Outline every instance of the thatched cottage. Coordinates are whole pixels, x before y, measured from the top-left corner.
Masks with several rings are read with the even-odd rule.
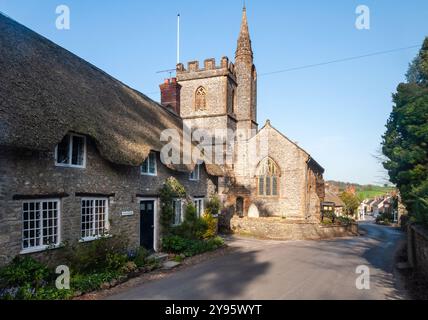
[[[0,15],[0,263],[9,260],[15,255],[42,252],[50,246],[58,246],[64,241],[91,241],[106,232],[113,234],[127,233],[132,244],[159,249],[159,188],[169,176],[176,177],[184,186],[200,213],[205,199],[218,192],[228,212],[243,217],[263,217],[278,216],[300,222],[316,222],[320,219],[324,193],[323,169],[307,152],[276,129],[268,120],[260,130],[257,121],[257,76],[246,13],[244,8],[234,64],[225,56],[217,66],[214,59],[206,59],[202,68],[197,61],[177,65],[177,76],[161,84],[161,105],[64,49],[5,16]],[[164,145],[160,138],[162,131],[174,129],[181,138],[198,128],[207,133],[215,143],[210,150],[202,144],[191,147],[205,150],[197,162],[168,164],[161,161],[160,152]],[[171,142],[172,147],[183,156],[192,150],[183,151],[182,138]],[[181,200],[177,199],[174,223],[180,223],[182,217]],[[231,163],[212,162],[218,158],[206,150],[219,151],[222,159],[232,159]],[[225,136],[219,136],[218,129],[224,129]]]
[[[159,245],[159,189],[168,177],[174,176],[182,183],[201,212],[204,199],[217,192],[218,176],[222,174],[222,169],[214,165],[196,164],[164,165],[160,160],[160,151],[163,145],[159,134],[166,129],[174,129],[182,135],[183,123],[181,118],[166,108],[120,82],[87,62],[0,13],[0,264],[8,261],[16,255],[40,252],[59,245],[65,241],[90,241],[107,232],[111,234],[128,234],[132,245],[157,249]],[[179,223],[182,218],[182,207],[177,199],[175,222]],[[180,143],[172,147],[181,151]]]

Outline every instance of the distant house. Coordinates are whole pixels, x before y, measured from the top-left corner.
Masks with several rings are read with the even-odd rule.
[[[385,214],[387,213],[392,214],[392,197],[388,196],[389,197],[385,197],[378,205],[378,208],[379,214]]]
[[[362,201],[358,209],[359,213],[360,211],[360,216],[361,214],[364,215],[370,213],[371,213],[371,206],[370,204],[374,201],[370,199],[366,199]]]
[[[322,204],[322,209],[324,214],[327,213],[333,213],[337,216],[343,216],[344,214],[344,209],[345,205],[344,203],[339,196],[329,190],[326,190],[325,195],[325,199],[323,203]]]
[[[370,204],[371,206],[372,212],[374,217],[376,217],[380,214],[379,209],[379,204],[385,199],[381,198],[377,198]]]

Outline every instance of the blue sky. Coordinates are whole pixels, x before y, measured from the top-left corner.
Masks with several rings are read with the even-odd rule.
[[[392,107],[391,96],[399,82],[403,81],[409,63],[417,53],[417,48],[367,58],[272,75],[262,74],[279,70],[420,44],[428,33],[428,0],[395,1],[385,0],[347,0],[311,1],[247,0],[247,11],[258,73],[258,118],[260,126],[269,118],[273,125],[305,149],[326,169],[325,178],[360,183],[383,183],[386,174],[374,156],[380,149],[381,136],[385,130],[384,126]],[[0,11],[6,14],[104,70],[125,83],[159,101],[159,85],[168,74],[156,74],[160,70],[174,68],[176,60],[176,13],[181,13],[181,61],[199,60],[214,57],[219,61],[224,54],[233,60],[240,23],[242,6],[242,0],[200,1],[190,0],[139,1],[135,0],[110,1],[55,0],[0,0]],[[66,31],[55,29],[56,7],[62,4],[68,5],[71,11],[71,29]],[[371,14],[371,30],[355,29],[356,7],[361,4],[369,6]]]

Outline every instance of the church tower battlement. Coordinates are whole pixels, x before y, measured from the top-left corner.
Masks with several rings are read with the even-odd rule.
[[[189,61],[186,66],[182,63],[176,65],[176,78],[161,85],[162,97],[162,103],[180,116],[186,126],[192,130],[199,129],[203,130],[207,135],[229,141],[226,152],[234,158],[234,163],[245,164],[245,142],[256,134],[258,130],[257,117],[257,73],[253,61],[253,53],[248,25],[246,9],[244,6],[234,62],[223,56],[217,66],[215,58],[205,59],[203,64],[198,61]],[[219,139],[210,143],[220,143]],[[236,142],[235,149],[230,144]]]
[[[245,6],[243,9],[241,26],[236,49],[235,63],[231,63],[227,57],[223,57],[218,66],[214,58],[206,59],[203,63],[203,67],[196,61],[187,62],[187,69],[183,63],[177,64],[176,73],[177,82],[181,88],[180,97],[180,115],[186,123],[193,128],[214,129],[230,129],[234,131],[238,129],[252,129],[256,132],[258,128],[257,119],[257,73],[253,61],[253,53],[249,31],[246,10]]]

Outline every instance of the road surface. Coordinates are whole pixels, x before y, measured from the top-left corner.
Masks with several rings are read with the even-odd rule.
[[[396,229],[376,225],[370,222],[360,224],[360,229],[366,234],[359,237],[319,241],[289,241],[285,242],[242,238],[231,240],[229,245],[235,248],[231,253],[173,273],[162,279],[146,283],[109,297],[108,299],[158,299],[201,300],[224,299],[329,299],[407,299],[405,292],[400,288],[398,279],[394,275],[393,267],[395,250],[404,236]],[[356,286],[357,273],[356,268],[362,265],[370,269],[370,290],[359,290]]]

